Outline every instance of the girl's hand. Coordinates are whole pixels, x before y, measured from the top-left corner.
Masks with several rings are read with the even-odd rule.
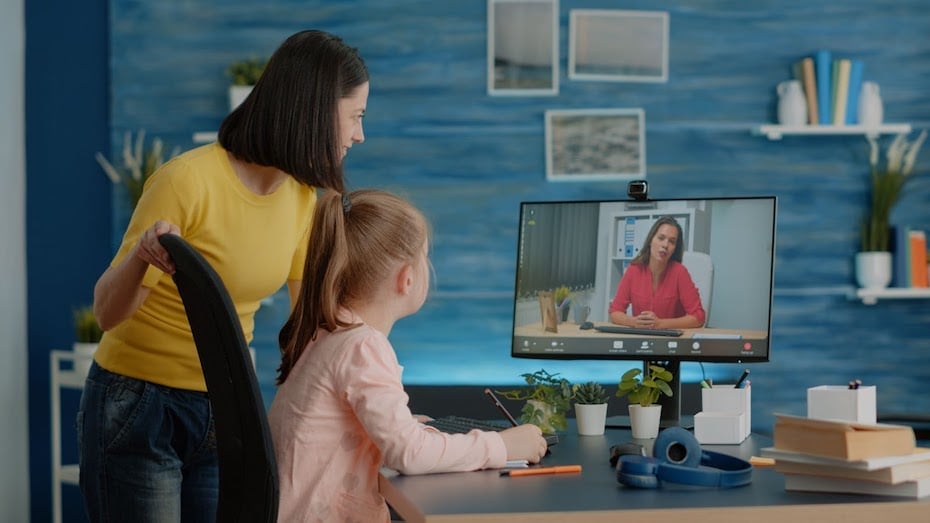
[[[543,437],[540,429],[536,425],[528,424],[524,424],[515,427],[509,428],[499,432],[507,450],[507,460],[526,460],[531,463],[538,463],[546,453],[548,445]]]

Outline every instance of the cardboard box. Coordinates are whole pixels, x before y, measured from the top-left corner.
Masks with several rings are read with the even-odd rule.
[[[861,386],[856,389],[851,389],[847,386],[841,386],[824,385],[807,389],[807,417],[814,419],[829,419],[864,424],[875,424],[877,419],[876,400],[876,386]]]

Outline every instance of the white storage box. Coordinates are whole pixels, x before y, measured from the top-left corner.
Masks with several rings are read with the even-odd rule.
[[[838,420],[866,424],[875,424],[877,419],[876,408],[876,386],[861,386],[855,389],[851,389],[847,386],[823,385],[807,389],[807,418]]]

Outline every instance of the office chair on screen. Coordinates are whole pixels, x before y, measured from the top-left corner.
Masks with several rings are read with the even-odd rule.
[[[239,319],[223,282],[207,261],[181,237],[165,233],[159,239],[173,259],[177,269],[173,277],[184,305],[203,370],[207,389],[214,416],[219,465],[219,493],[217,522],[273,522],[277,520],[279,492],[276,462],[265,409],[252,362]]]
[[[705,312],[705,327],[710,327],[713,283],[713,276],[714,272],[712,259],[710,255],[705,253],[694,251],[685,251],[683,254],[682,264],[687,268],[691,277],[699,291],[702,306]]]

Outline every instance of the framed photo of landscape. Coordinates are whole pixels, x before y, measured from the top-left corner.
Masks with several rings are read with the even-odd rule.
[[[568,77],[574,80],[641,82],[668,82],[669,31],[669,16],[665,11],[593,10],[570,10]]]
[[[645,147],[644,110],[637,108],[609,109],[551,110],[545,111],[545,126],[546,176],[549,181],[603,181],[645,179]]]
[[[557,95],[559,87],[559,64],[558,0],[488,0],[487,61],[488,94],[493,95]]]

